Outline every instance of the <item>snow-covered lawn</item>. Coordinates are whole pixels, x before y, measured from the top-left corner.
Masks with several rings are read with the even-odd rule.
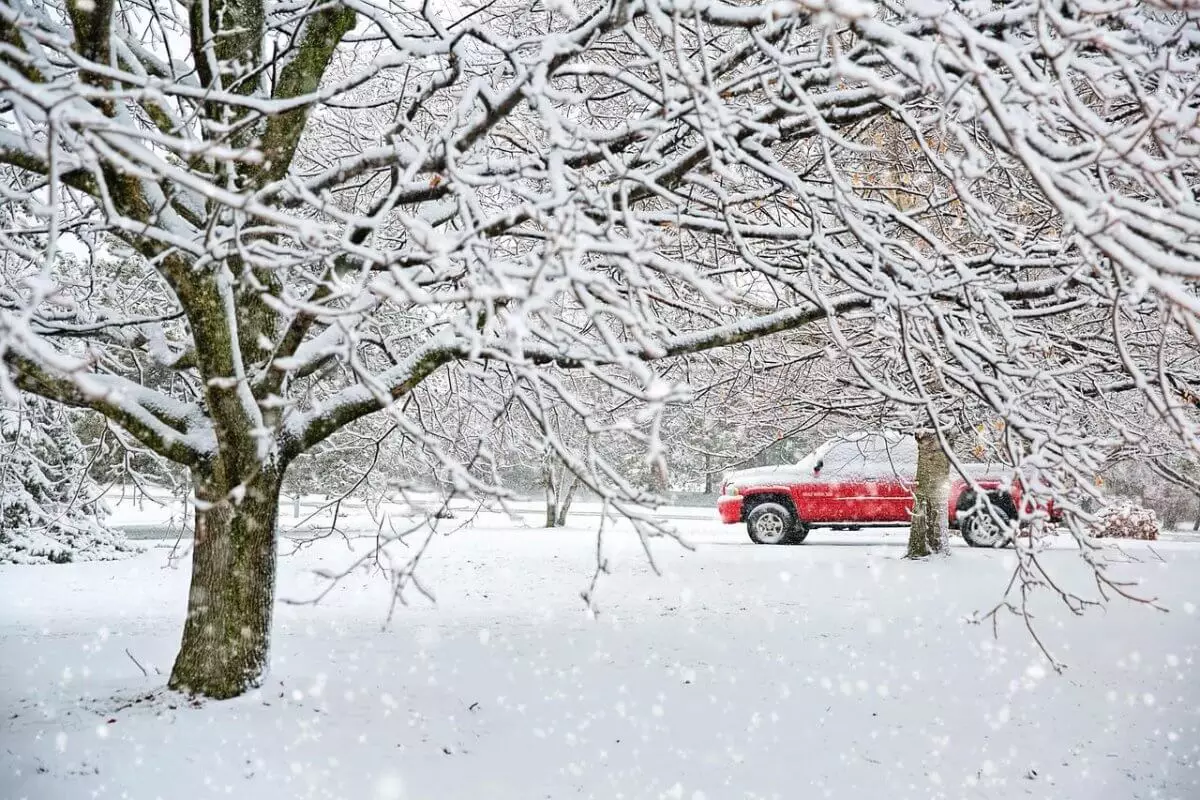
[[[689,522],[695,553],[663,541],[653,548],[665,575],[654,577],[633,537],[611,538],[612,573],[601,581],[599,618],[589,618],[578,595],[590,578],[596,542],[587,531],[471,529],[440,539],[421,573],[439,603],[416,599],[384,627],[389,589],[377,576],[357,574],[315,607],[279,604],[270,678],[252,697],[195,707],[161,689],[179,638],[188,577],[187,560],[172,568],[161,545],[129,561],[44,567],[0,566],[0,798],[175,798],[503,800],[653,798],[1061,798],[1075,800],[1200,797],[1200,586],[1200,547],[1190,543],[1126,544],[1112,557],[1142,559],[1119,567],[1171,610],[1170,614],[1121,602],[1077,620],[1050,600],[1039,605],[1040,632],[1069,668],[1056,676],[1015,620],[1002,625],[999,639],[962,619],[1000,596],[1013,554],[957,548],[952,559],[908,564],[896,535],[815,532],[804,547],[752,547],[739,529]],[[316,584],[311,569],[336,567],[351,557],[344,540],[329,539],[283,559],[279,587],[283,598],[307,598]],[[1075,585],[1087,585],[1076,556],[1066,549],[1045,554],[1056,575]]]

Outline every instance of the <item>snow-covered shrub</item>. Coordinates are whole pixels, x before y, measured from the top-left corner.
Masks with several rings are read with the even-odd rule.
[[[1129,499],[1141,506],[1155,511],[1161,530],[1169,530],[1195,518],[1198,498],[1197,494],[1163,477],[1151,461],[1134,455],[1124,457],[1106,470],[1103,478],[1106,489],[1111,495]],[[1173,473],[1195,480],[1200,474],[1200,466],[1189,459],[1181,456],[1161,458],[1163,465]]]
[[[1092,535],[1098,538],[1119,538],[1145,540],[1157,540],[1160,529],[1159,522],[1154,511],[1131,502],[1107,506],[1097,513],[1095,521],[1092,526]]]
[[[98,498],[99,490],[87,474],[87,454],[72,425],[69,411],[45,401],[29,398],[17,403],[0,404],[0,563],[66,563],[71,561],[116,559],[136,552],[121,533],[105,524],[109,511]]]

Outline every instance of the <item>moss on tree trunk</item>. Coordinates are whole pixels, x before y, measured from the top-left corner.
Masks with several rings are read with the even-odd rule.
[[[268,648],[274,598],[276,559],[276,535],[280,482],[278,475],[266,474],[247,482],[241,502],[232,503],[225,488],[216,489],[201,476],[196,476],[197,504],[191,587],[182,642],[169,681],[170,688],[220,699],[235,697],[260,684],[268,663]]]
[[[948,506],[950,461],[943,449],[936,433],[928,431],[917,435],[917,463],[913,513],[911,519],[909,543],[906,558],[921,558],[936,554],[949,554]]]

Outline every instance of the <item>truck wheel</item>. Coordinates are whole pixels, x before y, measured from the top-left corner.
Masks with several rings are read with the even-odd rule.
[[[807,534],[807,527],[802,524],[798,524],[790,510],[777,503],[764,503],[755,507],[747,517],[747,529],[750,539],[758,544],[789,544],[802,542]]]
[[[959,502],[959,526],[963,538],[969,546],[976,547],[997,548],[1009,545],[1012,541],[1011,521],[1017,517],[1015,506],[1008,495],[991,495],[991,509],[975,508],[974,494],[965,494]]]

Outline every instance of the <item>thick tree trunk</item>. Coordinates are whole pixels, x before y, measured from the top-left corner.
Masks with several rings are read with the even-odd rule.
[[[917,435],[918,454],[914,506],[911,521],[909,544],[906,558],[920,558],[935,554],[949,554],[949,539],[948,506],[950,460],[942,449],[936,433],[929,431]]]
[[[197,475],[197,503],[192,575],[187,614],[181,646],[168,682],[172,689],[220,699],[234,697],[260,684],[268,662],[268,648],[274,598],[276,558],[276,528],[281,482],[276,474],[261,474],[247,483],[239,503],[230,502],[228,490],[216,487]]]

